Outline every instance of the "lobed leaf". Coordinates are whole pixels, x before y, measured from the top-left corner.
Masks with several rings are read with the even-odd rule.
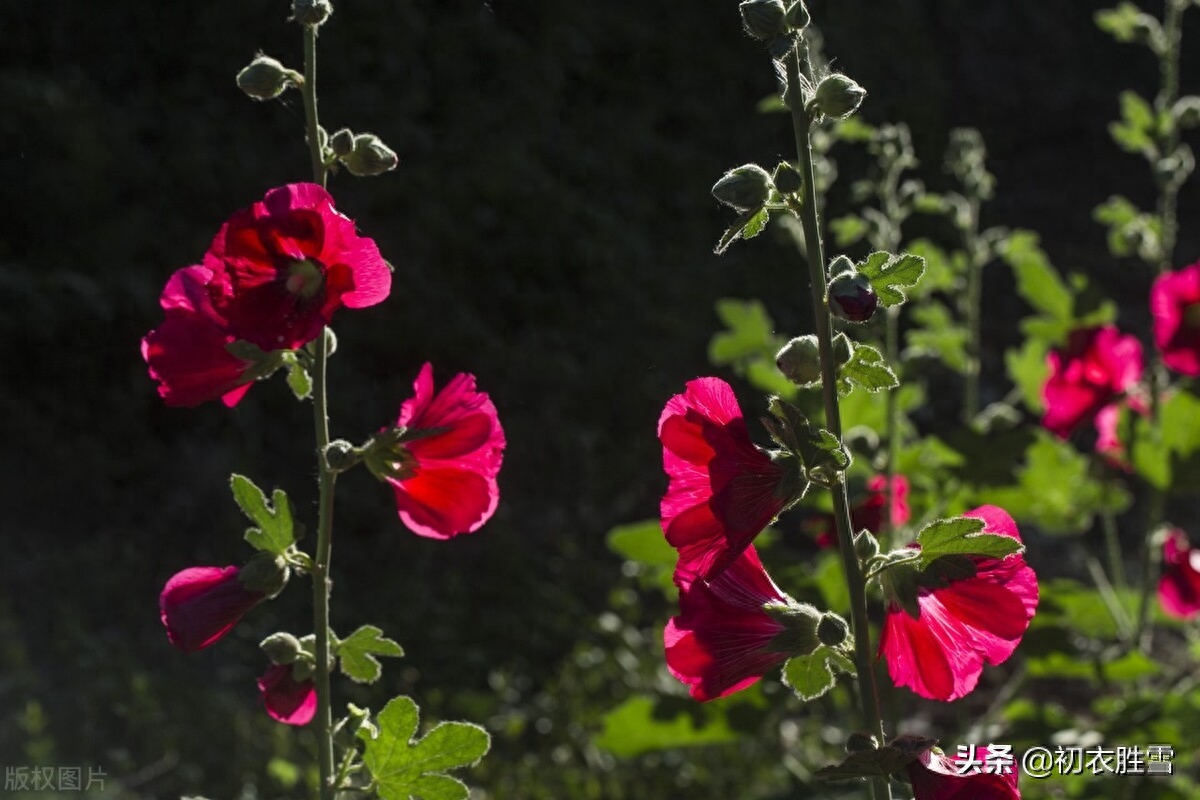
[[[902,289],[916,286],[925,272],[925,263],[922,257],[909,253],[894,255],[886,252],[878,251],[868,256],[865,260],[857,265],[857,270],[870,281],[881,305],[889,307],[905,302],[906,296]]]
[[[783,683],[793,691],[800,700],[807,702],[817,699],[829,691],[836,683],[837,673],[855,674],[854,663],[841,652],[826,645],[820,645],[812,654],[794,656],[787,661],[783,669]]]
[[[296,539],[290,500],[282,489],[274,489],[272,497],[272,504],[268,505],[264,493],[248,478],[236,473],[230,476],[231,490],[240,509],[257,526],[247,529],[244,539],[257,550],[283,555]]]
[[[927,525],[918,533],[917,542],[920,546],[919,570],[928,569],[937,559],[953,556],[965,556],[986,557],[999,559],[1024,550],[1023,544],[1012,537],[999,534],[983,533],[984,521],[969,517],[938,520]]]
[[[402,648],[396,641],[383,637],[381,628],[370,625],[363,625],[337,644],[336,652],[342,673],[358,683],[372,683],[378,680],[382,672],[382,667],[376,656],[399,657],[405,655]]]
[[[855,343],[850,360],[838,367],[838,395],[848,395],[858,386],[873,393],[899,386],[897,377],[878,349],[873,346]]]

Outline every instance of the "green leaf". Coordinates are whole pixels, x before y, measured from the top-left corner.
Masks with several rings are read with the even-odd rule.
[[[403,657],[404,651],[397,642],[383,637],[381,628],[370,625],[363,625],[346,638],[339,642],[336,649],[336,654],[340,660],[341,672],[358,683],[373,683],[381,677],[382,667],[376,656],[395,657]]]
[[[907,293],[912,297],[923,297],[938,291],[952,292],[960,289],[967,265],[965,252],[956,251],[951,255],[928,239],[919,239],[910,243],[907,248],[909,252],[925,259],[926,271],[919,284]]]
[[[833,131],[839,140],[846,142],[870,142],[876,133],[876,129],[856,116],[852,116],[838,122]]]
[[[1014,271],[1018,293],[1036,310],[1045,314],[1056,320],[1068,321],[1072,319],[1073,300],[1070,291],[1041,248],[1037,234],[1022,230],[1014,230],[1002,250],[1001,255]]]
[[[1147,37],[1152,41],[1162,38],[1163,32],[1158,21],[1144,12],[1134,3],[1125,1],[1114,8],[1097,11],[1094,16],[1094,21],[1101,30],[1109,34],[1118,42],[1129,43],[1145,41]]]
[[[814,652],[808,655],[794,656],[787,661],[783,669],[783,681],[796,695],[802,701],[809,702],[825,694],[836,684],[836,673],[841,672],[853,675],[855,671],[853,662],[842,653],[825,645],[820,645]]]
[[[874,393],[899,386],[899,382],[895,374],[886,362],[881,352],[872,346],[855,343],[850,360],[838,367],[838,395],[847,395],[857,386]]]
[[[293,357],[287,363],[287,383],[297,400],[305,400],[311,396],[312,388],[312,379],[304,365]]]
[[[969,517],[938,520],[925,526],[918,534],[917,541],[921,548],[919,568],[924,571],[937,559],[949,556],[970,556],[1000,559],[1015,553],[1023,552],[1024,546],[1015,538],[1001,534],[983,533],[984,521]]]
[[[878,749],[858,751],[850,754],[839,764],[823,767],[816,771],[815,777],[825,780],[854,780],[879,776],[885,777],[901,770],[937,744],[937,740],[909,734],[902,734]]]
[[[674,712],[660,708],[653,697],[634,695],[604,715],[602,732],[593,740],[596,746],[621,757],[634,757],[650,751],[730,742],[738,737],[730,727],[723,710],[727,701],[717,701],[700,706],[691,701]]]
[[[725,231],[714,249],[715,254],[722,255],[738,238],[749,239],[758,235],[765,228],[769,218],[769,213],[766,208],[759,208],[742,213],[729,228]]]
[[[1177,390],[1164,399],[1160,410],[1161,418],[1162,443],[1169,451],[1182,457],[1186,457],[1200,450],[1200,425],[1195,424],[1200,418],[1200,398],[1187,391]]]
[[[1109,132],[1116,143],[1125,151],[1150,157],[1157,152],[1155,141],[1156,131],[1156,115],[1150,104],[1134,91],[1122,91],[1120,98],[1122,120],[1109,124]]]
[[[666,540],[659,520],[646,520],[646,521],[613,527],[607,534],[607,544],[610,550],[625,559],[649,566],[661,566],[674,567],[679,554]]]
[[[1043,410],[1042,388],[1048,375],[1048,368],[1046,358],[1049,349],[1046,343],[1030,337],[1024,343],[1020,349],[1010,349],[1005,354],[1005,362],[1009,376],[1016,385],[1027,408],[1037,414]]]
[[[484,729],[474,724],[459,722],[441,723],[420,740],[414,740],[419,721],[419,708],[409,697],[399,697],[390,701],[376,717],[377,733],[373,736],[365,726],[358,732],[365,745],[363,761],[376,783],[378,795],[384,800],[466,800],[469,794],[466,784],[443,773],[449,770],[475,765],[490,749],[490,737]]]
[[[856,215],[851,214],[832,220],[829,224],[830,229],[833,234],[835,243],[838,248],[846,248],[860,240],[866,235],[870,228],[869,224],[862,218]]]
[[[757,300],[742,300],[734,298],[723,298],[716,301],[716,315],[727,328],[714,335],[709,345],[709,360],[717,366],[735,363],[750,356],[765,355],[773,358],[775,353],[782,345],[781,338],[774,334],[774,323],[761,302]]]
[[[967,344],[969,340],[969,332],[965,327],[958,325],[950,311],[943,303],[933,300],[912,308],[911,317],[916,326],[908,331],[906,356],[929,357],[936,358],[951,369],[960,374],[965,374],[968,366]]]
[[[295,541],[292,511],[289,499],[283,490],[275,489],[272,496],[273,505],[268,505],[263,492],[248,478],[239,474],[232,474],[230,482],[235,501],[247,517],[258,526],[247,529],[244,539],[257,550],[283,555]]]
[[[925,260],[919,256],[909,253],[895,255],[880,251],[873,253],[857,266],[858,271],[868,279],[880,302],[885,308],[903,303],[906,297],[902,289],[916,286],[925,272]]]

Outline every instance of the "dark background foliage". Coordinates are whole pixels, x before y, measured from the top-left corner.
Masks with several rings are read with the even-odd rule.
[[[334,628],[376,621],[408,649],[372,689],[338,687],[339,697],[376,706],[398,691],[415,695],[429,718],[552,720],[502,731],[483,778],[495,788],[528,771],[526,797],[539,782],[593,797],[599,788],[577,757],[562,756],[565,723],[594,727],[579,697],[621,696],[620,670],[577,667],[578,644],[606,641],[594,624],[621,575],[603,535],[615,523],[653,516],[664,484],[653,426],[666,399],[707,367],[705,353],[718,296],[761,296],[789,332],[804,326],[804,281],[789,251],[762,239],[718,259],[710,250],[728,218],[707,192],[724,168],[787,157],[791,135],[784,116],[754,114],[754,103],[775,88],[760,46],[741,33],[734,0],[677,3],[341,2],[320,40],[321,115],[326,126],[375,131],[401,156],[398,170],[377,181],[335,176],[330,189],[396,268],[393,296],[381,306],[335,320],[341,347],[332,364],[334,434],[357,440],[392,419],[422,361],[433,361],[439,380],[470,370],[499,407],[509,440],[499,513],[482,532],[446,543],[419,540],[399,524],[387,490],[358,473],[339,484]],[[0,415],[4,553],[0,577],[0,764],[99,764],[127,796],[284,796],[289,762],[307,763],[308,741],[255,710],[260,637],[280,627],[306,632],[307,584],[301,580],[219,646],[186,658],[167,645],[154,603],[165,578],[187,565],[239,563],[247,554],[225,480],[232,469],[288,490],[310,520],[315,502],[310,417],[278,381],[258,386],[236,410],[163,408],[138,353],[138,339],[161,319],[156,297],[170,272],[197,260],[223,219],[276,185],[308,177],[301,104],[294,91],[281,103],[250,103],[231,78],[260,49],[299,68],[301,39],[282,0],[235,3],[7,3],[0,6],[0,202],[0,328],[5,340]],[[1014,3],[1003,0],[842,0],[810,4],[832,57],[871,92],[862,112],[868,122],[908,121],[930,185],[946,182],[938,167],[949,129],[967,124],[983,131],[1000,189],[983,222],[1035,228],[1058,265],[1085,269],[1108,295],[1130,299],[1121,319],[1145,330],[1147,274],[1112,263],[1089,209],[1116,191],[1150,206],[1153,190],[1143,163],[1119,151],[1104,132],[1123,87],[1151,93],[1158,77],[1148,54],[1112,44],[1090,21],[1099,3]],[[1023,313],[1006,271],[990,271],[986,288],[987,400],[1004,392],[1001,351],[1019,338],[1013,321]],[[1195,189],[1184,190],[1180,259],[1197,257]],[[633,771],[609,783],[605,797],[640,797]],[[842,175],[861,175],[862,158],[847,152]],[[576,768],[579,786],[552,771]],[[830,202],[846,206],[841,183]]]

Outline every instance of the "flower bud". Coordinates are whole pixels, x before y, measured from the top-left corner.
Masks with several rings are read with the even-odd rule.
[[[269,597],[273,597],[279,593],[287,583],[289,572],[285,559],[272,553],[262,552],[255,556],[244,566],[239,570],[238,579],[247,590],[259,592]]]
[[[746,211],[761,207],[769,199],[772,186],[771,178],[759,165],[747,164],[726,173],[712,188],[712,194],[719,201],[740,211]]]
[[[303,82],[302,76],[293,70],[289,70],[278,61],[260,53],[252,62],[237,74],[236,81],[239,88],[251,98],[259,101],[272,99],[279,96],[283,91],[292,86],[300,86]]]
[[[841,119],[849,116],[860,106],[867,92],[853,80],[842,74],[832,74],[823,79],[818,86],[814,98],[817,107],[825,116],[835,119]]]
[[[350,442],[340,439],[329,443],[324,452],[326,464],[331,472],[340,473],[356,465],[360,461],[360,456]]]
[[[334,133],[330,140],[330,145],[335,155],[341,158],[350,154],[354,147],[354,134],[347,128],[342,128]]]
[[[831,279],[835,278],[842,273],[850,273],[855,271],[855,265],[846,255],[838,255],[831,260],[828,266],[828,273]]]
[[[828,303],[831,311],[838,318],[849,322],[865,323],[872,318],[878,306],[878,299],[868,279],[859,272],[844,272],[835,277],[829,285]]]
[[[745,30],[753,37],[760,40],[769,40],[786,33],[788,29],[785,19],[786,13],[782,0],[744,0],[739,6]]]
[[[333,732],[334,742],[344,750],[349,750],[355,747],[359,730],[364,728],[373,735],[377,733],[377,729],[369,720],[370,712],[366,709],[360,708],[351,703],[347,703],[348,715],[335,724]]]
[[[351,174],[360,177],[380,175],[395,168],[398,162],[397,155],[373,134],[367,133],[354,136],[352,152],[340,158]]]
[[[802,387],[810,386],[820,382],[822,376],[817,336],[811,334],[792,339],[777,354],[776,363],[781,373],[790,381]]]
[[[323,24],[333,12],[330,0],[292,0],[293,20],[301,24],[317,26]]]
[[[868,751],[878,749],[878,743],[873,735],[863,732],[852,732],[848,738],[845,746],[847,753],[852,753]]]
[[[838,366],[844,365],[850,361],[853,355],[853,346],[848,336],[844,333],[839,333],[833,337],[832,343],[835,362]]]
[[[782,194],[789,194],[797,192],[802,188],[803,183],[801,174],[788,162],[781,162],[776,168],[772,177],[775,188]]]
[[[864,563],[877,556],[880,550],[877,538],[868,530],[863,530],[855,534],[853,541],[855,553],[859,560]]]
[[[812,605],[792,602],[786,603],[769,603],[763,606],[763,612],[783,626],[784,630],[777,634],[771,642],[770,647],[774,651],[787,653],[791,655],[807,655],[815,651],[820,643],[817,632],[822,613]]]
[[[822,617],[817,628],[818,639],[823,644],[830,647],[836,647],[846,640],[849,630],[846,621],[838,615],[828,611]]]
[[[263,640],[259,645],[273,664],[284,665],[294,663],[302,652],[302,647],[298,639],[289,633],[277,632]]]
[[[811,20],[809,12],[803,0],[797,0],[786,9],[785,21],[790,28],[798,30],[804,29],[809,25]]]

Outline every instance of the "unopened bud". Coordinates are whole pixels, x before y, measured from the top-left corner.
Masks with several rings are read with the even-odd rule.
[[[880,550],[877,538],[868,530],[863,530],[855,534],[853,541],[855,553],[860,562],[864,563],[877,556]]]
[[[712,188],[712,194],[719,201],[740,211],[746,211],[761,207],[769,199],[772,186],[771,178],[759,165],[747,164],[726,173]]]
[[[1180,128],[1187,129],[1200,126],[1200,97],[1189,95],[1179,99],[1173,107],[1172,113]]]
[[[298,639],[289,633],[280,632],[270,635],[260,643],[260,647],[274,665],[285,665],[294,663],[303,651],[302,647]]]
[[[739,6],[745,30],[753,37],[760,40],[770,40],[787,32],[786,13],[782,0],[744,0]]]
[[[334,133],[330,140],[330,145],[333,151],[339,158],[344,157],[350,154],[354,147],[354,135],[348,128],[342,128]]]
[[[361,456],[350,442],[340,439],[329,443],[324,452],[326,464],[331,472],[340,473],[354,466],[361,460]]]
[[[237,86],[250,97],[256,100],[268,100],[278,97],[283,91],[292,86],[300,86],[304,81],[300,74],[283,66],[279,61],[259,53],[252,62],[236,75]]]
[[[846,640],[849,630],[847,622],[838,615],[828,611],[822,617],[817,628],[817,635],[820,642],[828,647],[836,647]]]
[[[797,192],[802,188],[803,182],[801,174],[788,162],[781,162],[776,168],[772,177],[775,188],[782,194],[789,194]]]
[[[776,363],[780,371],[789,381],[803,387],[819,383],[822,376],[817,336],[811,334],[792,339],[777,354]]]
[[[814,97],[817,108],[826,116],[835,119],[845,118],[858,109],[866,95],[866,91],[853,80],[842,74],[832,74],[823,79],[818,86]]]
[[[835,363],[839,366],[843,365],[849,362],[853,355],[853,345],[848,336],[844,333],[839,333],[834,336],[832,344]]]
[[[289,576],[289,572],[286,561],[283,557],[266,552],[262,552],[255,556],[239,570],[238,578],[247,590],[259,592],[269,597],[277,595],[285,586]]]
[[[365,728],[373,735],[378,731],[369,720],[370,713],[368,709],[360,708],[348,702],[348,715],[335,724],[333,734],[335,743],[345,750],[350,750],[355,746],[359,730]]]
[[[331,0],[292,0],[293,20],[301,24],[317,26],[323,24],[333,12]]]
[[[878,306],[878,299],[868,279],[857,271],[842,273],[834,278],[829,285],[828,303],[831,311],[838,318],[846,321],[865,323],[873,317]]]
[[[792,655],[805,655],[813,653],[820,644],[817,634],[817,629],[821,620],[821,612],[814,606],[791,601],[787,603],[769,603],[763,606],[764,613],[783,626],[784,630],[777,634],[770,643],[770,649]]]
[[[367,133],[354,136],[352,152],[340,158],[350,173],[360,177],[380,175],[395,168],[398,162],[398,156],[374,134]]]
[[[809,12],[803,0],[797,0],[787,8],[785,19],[787,25],[793,29],[799,30],[807,27],[811,20]]]

